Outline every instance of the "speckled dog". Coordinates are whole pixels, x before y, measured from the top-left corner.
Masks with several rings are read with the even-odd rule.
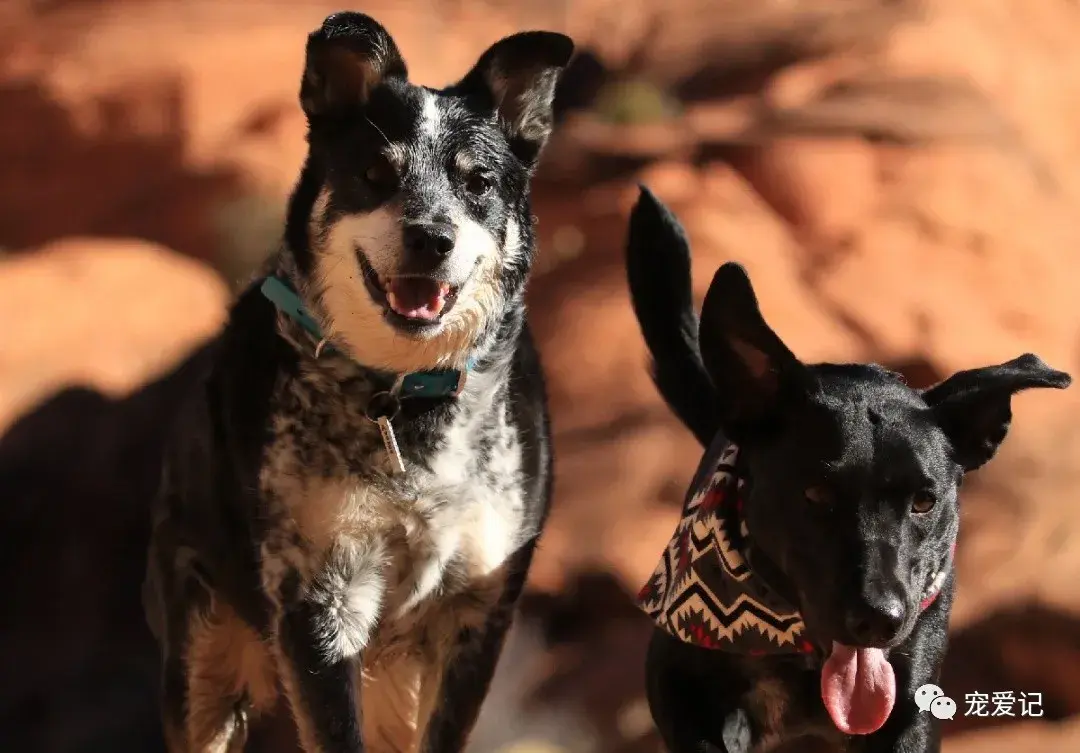
[[[358,12],[331,15],[309,38],[300,98],[309,123],[309,154],[289,205],[284,248],[270,260],[266,274],[239,296],[223,334],[199,356],[207,363],[207,378],[187,406],[168,454],[155,521],[144,599],[163,654],[163,714],[169,752],[242,751],[250,720],[286,695],[305,751],[458,751],[464,746],[488,687],[549,503],[551,461],[542,377],[527,325],[522,293],[535,251],[528,183],[552,124],[553,89],[574,48],[567,36],[545,32],[520,33],[495,43],[459,83],[439,91],[411,84],[397,46],[382,26]]]

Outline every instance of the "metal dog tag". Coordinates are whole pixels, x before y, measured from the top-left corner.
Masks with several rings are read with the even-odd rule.
[[[393,428],[388,417],[380,416],[377,421],[385,448],[390,458],[392,470],[393,474],[405,474],[405,469],[402,456],[400,452]]]
[[[405,473],[405,466],[391,422],[400,409],[400,402],[396,394],[389,392],[381,392],[373,395],[367,407],[366,415],[368,419],[377,424],[391,464],[391,473],[395,475]]]

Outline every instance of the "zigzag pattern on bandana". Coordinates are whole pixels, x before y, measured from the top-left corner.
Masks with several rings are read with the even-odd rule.
[[[736,473],[738,447],[730,443],[721,449],[715,471],[689,493],[678,526],[651,578],[638,595],[639,607],[664,630],[685,642],[704,647],[750,654],[807,653],[814,649],[803,636],[805,628],[799,610],[770,589],[749,567],[746,554],[749,534],[742,518],[742,494],[745,481]]]

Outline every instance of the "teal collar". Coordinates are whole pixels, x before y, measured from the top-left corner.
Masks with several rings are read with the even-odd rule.
[[[288,281],[274,275],[269,275],[263,281],[260,288],[263,295],[281,311],[294,320],[320,343],[317,353],[323,350],[336,350],[326,340],[317,321],[310,315],[299,296]],[[395,391],[399,397],[422,397],[433,398],[457,396],[465,384],[465,373],[452,369],[408,373],[400,376],[395,385]],[[476,365],[471,358],[466,365],[466,373]]]

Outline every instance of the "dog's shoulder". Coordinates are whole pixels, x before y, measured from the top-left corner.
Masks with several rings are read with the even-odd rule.
[[[207,394],[211,410],[240,436],[230,438],[235,442],[257,438],[255,431],[264,428],[269,416],[275,409],[275,391],[283,373],[295,372],[299,362],[298,352],[279,335],[277,327],[278,313],[273,304],[262,295],[258,285],[252,284],[241,293],[230,312],[229,321],[221,337],[218,357]]]
[[[527,319],[523,323],[518,339],[508,389],[511,413],[520,435],[525,467],[529,481],[547,481],[551,474],[550,424],[546,390],[540,355]]]
[[[260,536],[260,518],[252,512],[258,504],[258,479],[274,413],[274,394],[281,372],[295,367],[295,356],[275,330],[275,310],[253,284],[239,295],[229,312],[228,322],[216,338],[191,356],[194,377],[178,408],[175,423],[169,427],[159,486],[154,505],[150,569],[160,588],[198,571],[198,578],[242,604],[244,595],[258,592],[254,544]]]
[[[215,339],[192,357],[201,361],[197,369],[198,374],[178,411],[176,424],[169,432],[165,469],[165,491],[178,492],[177,484],[208,482],[214,474],[210,471],[244,470],[250,473],[257,471],[262,451],[269,439],[269,422],[275,410],[275,391],[282,372],[295,368],[296,354],[278,335],[275,326],[276,311],[253,284],[241,293],[231,308],[226,325]]]

